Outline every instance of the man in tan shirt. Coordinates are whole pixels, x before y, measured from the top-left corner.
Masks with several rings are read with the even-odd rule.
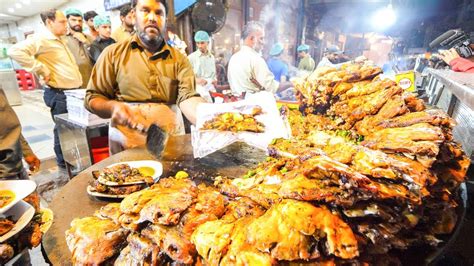
[[[47,106],[51,108],[51,113],[54,121],[54,115],[67,113],[65,90],[81,88],[82,82],[82,77],[73,55],[67,46],[66,41],[61,37],[67,33],[67,22],[66,18],[62,12],[55,9],[51,9],[39,14],[47,29],[45,33],[32,36],[21,42],[11,47],[8,52],[9,56],[19,64],[26,70],[34,73],[42,77],[46,84],[43,97]],[[54,129],[54,148],[59,166],[64,168],[65,164],[62,154],[56,125]]]
[[[199,103],[206,102],[195,92],[195,78],[192,67],[187,58],[177,50],[167,45],[165,39],[166,4],[164,0],[138,0],[135,8],[137,33],[124,42],[112,45],[106,48],[97,62],[93,71],[86,95],[85,104],[87,109],[103,118],[111,118],[111,124],[135,128],[140,119],[125,102],[140,102],[172,104],[176,104],[184,115],[191,123],[195,123],[196,108]],[[162,120],[167,120],[167,114],[163,113],[157,119]]]
[[[92,71],[93,65],[89,57],[88,50],[93,41],[92,37],[83,33],[83,17],[82,12],[75,8],[69,8],[64,11],[68,22],[68,32],[65,39],[69,48],[74,56],[75,59],[81,73],[83,83],[82,84],[82,88],[86,88],[89,81],[90,75]]]
[[[123,41],[127,39],[133,35],[134,31],[134,18],[132,8],[128,5],[124,5],[120,10],[120,14],[121,26],[113,31],[111,37],[118,43]]]

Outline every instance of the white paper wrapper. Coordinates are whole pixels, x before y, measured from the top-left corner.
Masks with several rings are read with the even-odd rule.
[[[259,92],[259,93],[248,95],[245,100],[236,102],[216,104],[200,104],[197,108],[197,116],[196,127],[192,127],[191,133],[192,137],[193,152],[195,158],[202,158],[237,141],[241,141],[260,149],[265,150],[274,138],[289,138],[291,133],[290,129],[284,122],[279,114],[274,96],[268,92]],[[252,109],[257,106],[261,106],[263,113],[254,117],[265,125],[265,130],[263,133],[243,132],[234,132],[211,130],[199,130],[205,122],[212,119],[219,113],[234,112],[247,114],[251,113]]]

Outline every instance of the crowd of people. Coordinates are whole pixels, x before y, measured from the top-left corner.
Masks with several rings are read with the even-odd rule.
[[[83,13],[74,7],[63,10],[52,9],[42,12],[40,16],[46,28],[45,32],[36,34],[9,48],[8,55],[24,68],[42,78],[44,82],[44,102],[50,108],[51,116],[67,113],[67,98],[64,91],[87,88],[84,105],[87,110],[103,118],[111,118],[109,135],[115,131],[121,136],[117,139],[136,139],[130,131],[154,123],[173,132],[183,132],[183,124],[196,123],[196,105],[205,102],[212,102],[209,91],[227,90],[241,98],[260,91],[268,91],[279,95],[292,86],[289,80],[289,66],[282,58],[285,48],[281,43],[275,43],[268,52],[268,61],[262,57],[265,41],[265,28],[260,22],[250,21],[244,26],[241,34],[242,44],[239,51],[232,55],[226,67],[222,56],[215,58],[210,49],[211,38],[207,32],[198,29],[194,36],[197,49],[189,55],[185,54],[186,45],[166,26],[167,5],[165,0],[133,0],[131,6],[127,5],[120,9],[121,26],[112,31],[110,18],[92,11]],[[326,50],[323,58],[317,66],[310,54],[310,47],[304,43],[297,47],[299,60],[298,69],[310,74],[316,67],[335,66],[348,60],[337,46],[330,46]],[[21,134],[13,134],[10,144],[16,155],[10,158],[22,158],[18,154],[21,146],[29,158],[26,162],[37,165]],[[54,148],[58,166],[65,167],[56,124],[54,131]],[[110,151],[116,152],[128,147],[123,141],[119,141]],[[0,169],[0,175],[18,175],[17,171]],[[17,119],[10,114],[13,127],[18,127]],[[87,24],[87,31],[82,27]],[[9,132],[0,132],[4,135]]]
[[[167,6],[166,1],[156,0],[136,0],[120,9],[121,26],[112,31],[110,18],[92,11],[84,12],[75,8],[69,8],[63,11],[55,9],[46,10],[40,14],[46,30],[12,46],[8,51],[9,56],[26,70],[35,74],[44,81],[44,102],[50,108],[51,116],[67,113],[67,99],[65,90],[87,89],[85,97],[85,109],[104,118],[111,118],[111,126],[127,135],[126,129],[134,129],[154,122],[167,129],[177,127],[176,116],[184,115],[184,122],[195,123],[196,104],[212,101],[209,90],[231,90],[233,94],[243,96],[264,90],[276,93],[292,86],[288,80],[288,67],[279,57],[284,50],[281,44],[270,52],[272,57],[267,64],[261,55],[265,39],[265,31],[263,25],[257,22],[249,22],[244,28],[242,34],[243,47],[231,57],[227,67],[223,66],[223,61],[220,56],[217,61],[210,50],[210,35],[204,31],[197,31],[193,37],[198,49],[187,57],[184,51],[185,47],[176,35],[167,30],[166,19]],[[315,67],[314,61],[308,54],[309,47],[305,44],[297,48],[301,58],[300,68],[311,72]],[[66,167],[56,125],[54,129],[54,149],[59,167]],[[159,119],[144,114],[157,110],[161,113]],[[159,103],[152,111],[143,111],[151,106],[142,103]],[[24,139],[17,135],[18,143],[25,143]],[[119,151],[122,149],[112,147],[111,151]],[[117,146],[124,146],[122,142]]]

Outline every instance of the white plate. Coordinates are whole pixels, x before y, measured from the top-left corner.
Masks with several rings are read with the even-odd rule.
[[[132,161],[116,163],[108,166],[105,168],[110,168],[116,165],[123,164],[127,164],[131,167],[134,168],[145,167],[149,167],[154,169],[154,174],[152,177],[155,183],[156,182],[158,181],[163,172],[163,167],[161,163],[157,161],[149,160],[143,160],[141,161]],[[144,183],[144,181],[140,181],[123,183],[119,183],[115,182],[107,181],[99,177],[98,181],[102,184],[108,186],[120,186],[127,185],[140,184]]]
[[[92,196],[102,198],[118,199],[122,199],[129,195],[131,194],[123,195],[119,195],[107,194],[94,191],[93,192],[93,187],[91,187],[90,184],[87,188],[87,193]]]
[[[19,232],[30,222],[33,217],[35,213],[35,209],[29,204],[23,201],[19,201],[15,206],[8,211],[1,215],[7,217],[11,215],[16,222],[13,228],[8,232],[2,236],[0,236],[0,243],[4,242]]]
[[[0,208],[0,214],[4,213],[17,203],[35,191],[36,187],[36,183],[34,181],[28,180],[6,180],[4,181],[0,181],[0,190],[11,190],[15,195],[15,196],[14,200],[2,208]]]

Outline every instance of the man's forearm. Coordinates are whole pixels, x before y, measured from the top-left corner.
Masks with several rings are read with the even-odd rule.
[[[89,104],[91,111],[97,115],[102,118],[107,118],[105,119],[111,118],[113,112],[113,108],[116,102],[117,101],[102,99],[104,98],[94,98],[90,100]]]
[[[292,82],[286,81],[285,82],[281,82],[279,85],[278,90],[277,88],[277,92],[281,92],[289,88],[293,85]]]
[[[206,102],[203,98],[199,97],[192,97],[180,103],[179,106],[182,112],[190,122],[194,125],[196,122],[196,113],[197,105],[201,103],[206,103]]]

